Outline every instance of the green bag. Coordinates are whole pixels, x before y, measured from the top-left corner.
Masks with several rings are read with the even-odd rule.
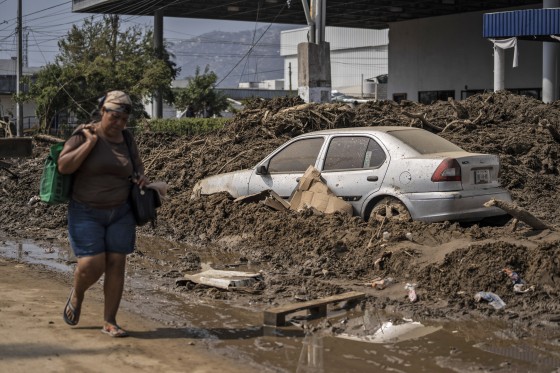
[[[70,200],[72,183],[72,175],[64,175],[59,173],[57,164],[58,158],[64,146],[64,141],[51,146],[49,154],[46,159],[43,170],[40,182],[40,200],[49,204],[55,204],[64,203]]]

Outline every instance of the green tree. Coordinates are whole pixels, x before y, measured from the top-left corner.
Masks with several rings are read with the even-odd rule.
[[[142,100],[150,96],[159,89],[165,101],[171,103],[173,99],[171,83],[179,71],[174,62],[170,61],[170,56],[165,47],[159,51],[154,50],[153,31],[135,26],[121,31],[119,17],[106,15],[96,22],[93,17],[86,19],[81,27],[73,26],[66,36],[58,42],[59,52],[53,63],[47,65],[37,76],[34,82],[30,84],[30,90],[22,99],[35,101],[42,129],[49,129],[52,118],[59,112],[73,112],[81,122],[89,121],[92,112],[97,108],[98,98],[108,91],[116,89],[127,91],[134,103],[133,113],[137,116],[144,115]]]
[[[187,88],[179,88],[174,90],[174,102],[177,109],[183,111],[189,107],[192,109],[194,116],[203,117],[206,111],[206,116],[210,117],[214,115],[220,116],[220,112],[228,108],[229,105],[226,97],[220,92],[214,89],[217,79],[217,75],[213,72],[209,70],[209,66],[207,65],[203,74],[200,74],[200,67],[196,66],[195,75],[186,79],[189,81]]]

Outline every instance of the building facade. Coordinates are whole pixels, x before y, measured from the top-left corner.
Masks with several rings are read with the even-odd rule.
[[[402,99],[427,103],[448,98],[463,99],[473,94],[493,90],[494,49],[491,41],[482,37],[484,12],[474,12],[437,17],[426,18],[390,24],[389,65],[388,98],[398,101]],[[514,49],[507,49],[505,55],[505,89],[522,94],[530,95],[536,98],[541,98],[542,73],[542,43],[538,42],[518,40],[518,66],[513,68]]]
[[[0,62],[0,119],[6,122],[11,122],[15,123],[16,119],[16,103],[13,98],[17,90],[17,61],[14,59],[2,59]],[[39,124],[35,114],[36,107],[34,103],[23,103],[23,128],[26,129],[31,128]],[[35,68],[23,67],[23,76],[31,76],[37,73],[41,68]]]
[[[326,27],[325,39],[330,45],[331,67],[331,85],[332,89],[351,95],[359,97],[363,96],[370,97],[375,94],[375,83],[367,80],[380,75],[387,74],[388,70],[388,30],[375,30],[334,27]],[[299,43],[307,42],[308,27],[281,32],[281,40],[280,53],[284,58],[284,84],[286,90],[298,90],[298,66],[297,47]]]

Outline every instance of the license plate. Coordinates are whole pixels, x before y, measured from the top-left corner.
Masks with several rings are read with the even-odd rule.
[[[475,170],[475,184],[485,184],[489,183],[490,179],[490,174],[489,170]]]

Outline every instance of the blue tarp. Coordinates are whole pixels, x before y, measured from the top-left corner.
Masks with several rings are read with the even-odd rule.
[[[545,9],[533,9],[483,14],[483,38],[505,38],[516,37],[520,39],[547,41],[556,41],[549,36],[552,35],[560,35],[560,8],[549,8]]]

